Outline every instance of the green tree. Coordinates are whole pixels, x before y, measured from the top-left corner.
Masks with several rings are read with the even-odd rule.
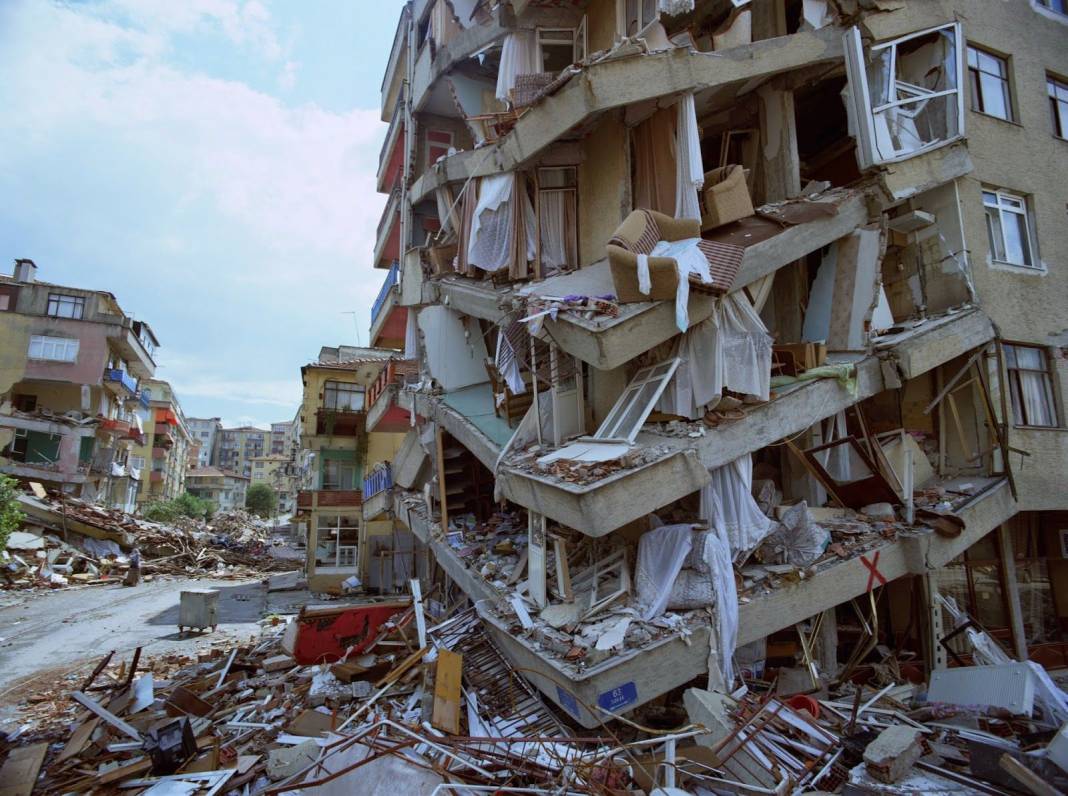
[[[18,494],[17,481],[8,477],[0,475],[0,550],[5,549],[10,534],[18,528],[24,516],[18,505]]]
[[[274,490],[267,484],[253,484],[248,490],[246,497],[246,508],[251,512],[261,517],[266,518],[273,516],[276,512],[277,506],[277,496]]]

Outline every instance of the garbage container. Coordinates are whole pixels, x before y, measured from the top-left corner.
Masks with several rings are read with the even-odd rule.
[[[196,590],[183,590],[180,594],[179,619],[179,631],[183,632],[186,628],[190,629],[215,630],[218,623],[218,598],[219,594],[218,590],[198,589]]]

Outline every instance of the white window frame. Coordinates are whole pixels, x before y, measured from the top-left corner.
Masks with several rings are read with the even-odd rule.
[[[871,46],[867,53],[874,54],[887,48],[891,48],[890,65],[891,84],[886,95],[895,97],[900,93],[906,94],[905,99],[897,99],[873,108],[867,76],[867,62],[859,28],[855,26],[843,34],[847,76],[856,127],[858,165],[863,170],[878,164],[899,162],[947,145],[965,137],[965,116],[963,82],[965,76],[964,41],[960,24],[955,22],[918,31]],[[888,157],[879,154],[875,115],[892,108],[902,108],[941,97],[955,95],[958,121],[956,134],[951,137],[930,142],[923,146]],[[951,30],[954,38],[956,81],[955,88],[931,91],[896,79],[897,46],[914,39],[944,30]]]
[[[1013,105],[1012,87],[1009,79],[1010,75],[1010,67],[1008,59],[977,45],[970,44],[966,45],[967,66],[971,95],[971,109],[977,113],[1011,122],[1015,120]],[[995,78],[1003,84],[1003,90],[1006,115],[1002,116],[987,108],[984,99],[986,95],[983,91],[981,75],[985,74]],[[1005,74],[994,74],[982,67],[981,56],[985,56],[1000,63]],[[980,76],[973,87],[971,84],[971,73],[974,69]],[[971,66],[971,55],[974,50],[976,57],[976,67]]]
[[[1052,75],[1047,74],[1047,95],[1051,105],[1051,116],[1052,132],[1054,136],[1063,140],[1068,140],[1068,83]]]
[[[658,0],[654,0],[652,18],[644,19],[643,6],[643,0],[635,0],[637,12],[637,26],[636,31],[630,38],[638,36],[641,32],[653,22],[658,20],[660,16]],[[627,37],[627,12],[626,7],[628,0],[617,0],[617,40]]]
[[[42,335],[31,335],[27,355],[29,359],[36,360],[72,363],[76,362],[81,342],[75,338],[67,338]]]
[[[1055,375],[1051,367],[1049,352],[1045,347],[1026,343],[1005,342],[1005,364],[1010,392],[1014,426],[1028,428],[1060,428],[1060,415],[1054,383]],[[1042,378],[1043,391],[1049,414],[1053,422],[1049,424],[1030,423],[1031,418],[1026,417],[1026,411],[1022,396],[1023,388],[1019,373],[1039,373]],[[1041,354],[1043,367],[1039,369],[1019,366],[1018,349],[1036,350]]]
[[[990,249],[990,257],[993,262],[1024,268],[1039,269],[1038,261],[1031,229],[1031,219],[1028,209],[1028,203],[1027,198],[1008,191],[994,188],[982,187],[982,197],[984,213],[984,219],[987,226],[988,239],[992,239],[993,234],[987,214],[988,208],[998,212],[999,222],[1001,229],[1001,248],[1006,249],[1004,234],[1006,213],[1023,217],[1027,249],[1026,254],[1030,257],[1030,262],[1015,262],[1011,260],[998,258],[994,249]],[[996,197],[994,204],[988,204],[988,195]],[[1013,204],[1018,202],[1018,207]]]
[[[601,440],[621,440],[632,443],[672,378],[682,359],[677,357],[638,369],[592,438]],[[653,394],[643,407],[637,420],[628,429],[620,426],[637,400],[645,386],[653,383],[657,386]]]
[[[81,320],[84,316],[85,304],[85,297],[71,294],[55,293],[49,293],[46,313],[50,317]],[[64,308],[69,308],[69,314],[60,310]]]
[[[1037,4],[1050,12],[1064,16],[1068,16],[1068,3],[1065,3],[1064,0],[1060,0],[1061,8],[1054,8],[1051,0],[1036,0]]]

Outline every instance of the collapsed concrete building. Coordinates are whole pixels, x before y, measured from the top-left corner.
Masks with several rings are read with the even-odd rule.
[[[1023,659],[1064,666],[1063,627],[1068,614],[1068,442],[1061,399],[1068,386],[1063,169],[1068,101],[1068,19],[1051,3],[893,0],[510,0],[413,0],[402,8],[382,88],[382,120],[389,123],[377,183],[387,199],[373,259],[387,274],[372,315],[371,344],[405,352],[369,394],[366,429],[407,433],[392,464],[392,511],[429,554],[439,603],[467,595],[502,652],[550,700],[584,727],[633,710],[693,680],[727,689],[738,672],[802,671],[802,681],[842,678],[889,659],[924,676],[956,655],[946,597]]]

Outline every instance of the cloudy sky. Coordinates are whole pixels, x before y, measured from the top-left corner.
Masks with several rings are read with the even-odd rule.
[[[4,110],[0,133],[0,267],[9,273],[14,257],[34,258],[42,280],[112,291],[126,312],[149,322],[161,340],[157,375],[172,382],[189,416],[221,416],[228,425],[291,419],[300,397],[299,366],[315,357],[320,346],[368,341],[369,309],[385,274],[368,266],[384,197],[375,193],[374,176],[386,125],[379,121],[379,87],[401,4],[396,0],[0,0],[0,105]]]

